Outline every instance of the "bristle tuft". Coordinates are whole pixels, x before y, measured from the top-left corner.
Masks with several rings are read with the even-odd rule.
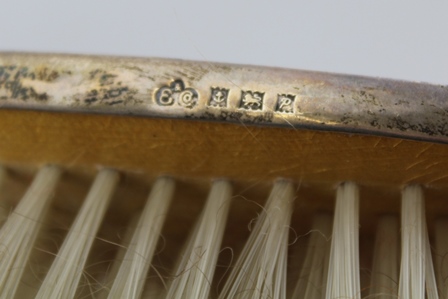
[[[40,229],[55,188],[61,174],[61,170],[57,167],[53,166],[46,166],[39,170],[31,185],[22,199],[2,227],[0,231],[0,298],[9,299],[14,297],[25,267]]]
[[[167,298],[193,298],[204,299],[209,298],[209,294],[223,235],[229,209],[232,189],[230,183],[223,180],[215,181],[211,190],[207,202],[185,250],[175,272],[175,278],[170,287]]]
[[[286,273],[288,242],[289,225],[292,213],[292,206],[294,199],[294,189],[292,183],[284,181],[277,181],[274,186],[265,206],[263,210],[258,217],[257,222],[224,287],[219,297],[220,299],[241,298],[269,298],[278,299],[286,297]]]
[[[35,299],[46,299],[50,298],[59,299],[69,299],[74,298],[77,290],[79,281],[83,273],[85,264],[92,244],[105,213],[107,207],[119,178],[118,172],[112,170],[104,169],[99,172],[67,236],[40,288],[38,293]]]
[[[400,298],[418,299],[423,298],[434,299],[438,299],[438,295],[437,290],[428,235],[426,225],[424,201],[422,189],[418,186],[409,186],[403,189],[402,197],[401,228],[402,234],[401,241],[401,249],[402,247],[399,293]]]
[[[130,244],[127,250],[107,299],[116,299],[125,298],[132,299],[140,298],[146,278],[160,234],[174,191],[175,185],[173,179],[164,177],[157,180],[152,189],[145,207],[141,215]]]
[[[338,186],[333,227],[333,230],[330,257],[327,284],[326,299],[341,298],[346,298],[357,299],[361,298],[359,258],[359,193],[358,188],[355,183],[348,182]]]
[[[305,259],[305,263],[302,268],[299,279],[291,299],[322,299],[325,294],[328,271],[329,256],[331,241],[331,231],[333,219],[331,215],[322,213],[315,216],[312,227],[312,232],[306,254]]]

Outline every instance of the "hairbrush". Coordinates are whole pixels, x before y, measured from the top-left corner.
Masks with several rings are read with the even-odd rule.
[[[160,59],[40,54],[0,53],[0,183],[0,298],[305,298],[446,298],[448,209],[445,200],[448,184],[448,86],[365,77],[265,67]]]

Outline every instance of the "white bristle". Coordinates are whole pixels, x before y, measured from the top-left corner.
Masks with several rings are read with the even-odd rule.
[[[223,180],[214,182],[205,206],[187,246],[175,273],[175,278],[170,286],[167,298],[184,298],[186,299],[191,298],[204,299],[208,298],[219,252],[229,209],[232,190],[230,183]]]
[[[293,299],[322,299],[325,295],[329,259],[330,241],[333,217],[327,214],[319,214],[314,217],[308,248],[306,252],[304,264],[300,273],[299,280],[292,296]]]
[[[141,213],[139,212],[132,216],[130,223],[127,226],[124,235],[124,237],[116,254],[113,261],[102,280],[101,288],[96,295],[96,299],[106,299],[108,296],[119,270],[122,263],[126,254],[127,249],[131,243],[134,232],[137,226],[140,219]]]
[[[135,230],[130,244],[127,250],[108,297],[109,299],[113,299],[128,298],[126,299],[140,298],[146,278],[147,273],[158,241],[163,224],[165,220],[167,211],[171,201],[175,185],[173,180],[166,177],[157,179],[152,189],[145,207],[142,213],[138,224]]]
[[[348,182],[339,186],[337,190],[337,194],[332,236],[331,249],[327,282],[326,299],[343,298],[357,299],[361,297],[360,283],[359,252],[359,193],[358,188],[354,183]]]
[[[21,298],[58,299],[88,298],[107,299],[150,299],[154,298],[183,299],[195,298],[206,299],[218,294],[218,299],[361,299],[361,291],[369,298],[435,299],[448,297],[448,217],[435,220],[434,249],[431,248],[425,213],[423,190],[420,186],[406,186],[402,193],[401,220],[396,215],[383,215],[379,217],[373,250],[369,239],[363,239],[363,265],[367,265],[373,252],[372,268],[363,272],[372,274],[361,276],[359,244],[359,190],[355,183],[347,182],[338,186],[334,215],[319,212],[314,215],[311,228],[305,228],[308,233],[294,245],[300,255],[291,254],[298,262],[290,261],[287,277],[290,224],[295,194],[293,183],[285,180],[276,181],[268,198],[252,227],[249,238],[233,266],[228,268],[221,281],[214,278],[228,217],[233,188],[228,180],[214,180],[201,213],[192,228],[180,227],[189,237],[176,256],[156,253],[164,224],[174,194],[175,182],[171,177],[161,177],[155,181],[144,208],[133,215],[117,251],[117,242],[93,244],[119,180],[119,172],[105,169],[99,172],[84,202],[78,212],[58,252],[54,254],[54,246],[59,244],[60,232],[66,231],[44,223],[58,223],[49,216],[62,211],[61,217],[71,218],[74,211],[55,205],[50,214],[46,215],[62,171],[56,166],[46,166],[39,170],[30,187],[12,212],[9,207],[0,209],[0,299]],[[166,240],[172,238],[172,227],[183,222],[174,217],[166,227]],[[115,233],[116,226],[105,223],[101,231],[101,236]],[[11,205],[16,186],[12,190],[1,207]],[[67,193],[66,180],[58,188],[58,197]],[[11,179],[5,177],[5,169],[0,166],[0,184]],[[196,207],[188,208],[181,217],[191,218],[190,211],[195,211]],[[90,254],[93,259],[88,272],[84,269]],[[115,247],[116,257],[111,263],[108,257]],[[2,226],[2,211],[8,216]],[[83,286],[82,275],[90,275]],[[158,265],[150,270],[153,261]]]
[[[435,261],[437,277],[437,282],[439,293],[441,298],[448,298],[448,236],[448,218],[443,218],[441,219],[437,219],[435,225]]]
[[[376,232],[372,271],[371,275],[370,294],[371,298],[383,299],[396,298],[398,294],[398,276],[400,247],[399,240],[399,220],[397,216],[389,215],[384,215],[379,218]]]
[[[436,280],[434,266],[432,258],[431,248],[427,231],[425,227],[425,238],[426,254],[425,258],[426,276],[426,290],[427,294],[426,298],[429,299],[438,299],[439,297],[438,293],[438,289]],[[426,222],[425,221],[425,226],[426,226]]]
[[[264,208],[258,217],[257,222],[224,287],[219,297],[220,299],[241,298],[268,298],[277,299],[286,297],[286,275],[287,259],[289,226],[292,213],[292,206],[294,199],[294,189],[292,183],[285,181],[277,181],[274,186]]]
[[[418,299],[425,298],[425,292],[428,299],[434,299],[438,298],[435,276],[433,267],[428,235],[426,225],[423,192],[419,186],[409,186],[404,188],[402,196],[401,227],[402,234],[401,237],[401,249],[402,247],[399,293],[400,298]]]
[[[42,284],[36,297],[38,299],[69,299],[74,298],[78,285],[80,279],[83,273],[85,263],[91,247],[103,218],[107,207],[119,178],[119,174],[113,170],[104,169],[98,173],[92,186],[84,202],[53,263]]]
[[[0,298],[8,299],[13,298],[27,262],[43,221],[55,188],[61,174],[60,168],[53,166],[46,166],[39,170],[30,187],[0,230]]]

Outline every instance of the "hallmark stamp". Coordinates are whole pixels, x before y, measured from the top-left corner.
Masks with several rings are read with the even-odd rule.
[[[212,87],[211,90],[211,96],[209,102],[209,106],[218,107],[227,107],[227,101],[229,93],[229,89],[222,88],[216,87]]]
[[[187,108],[193,108],[196,104],[198,99],[198,95],[196,91],[195,90],[191,88],[188,88],[180,92],[178,100],[179,105],[183,106]]]
[[[156,91],[155,97],[157,105],[166,106],[172,106],[176,102],[181,106],[192,109],[197,103],[198,99],[198,94],[196,90],[192,88],[185,88],[185,85],[183,81],[179,79],[177,79],[168,86],[168,85],[163,86]]]
[[[263,92],[251,91],[242,91],[240,104],[239,107],[248,110],[262,110],[263,106],[263,102],[264,94]]]
[[[294,107],[295,95],[287,94],[278,94],[277,102],[276,106],[275,111],[279,112],[288,113],[293,113],[294,111]]]

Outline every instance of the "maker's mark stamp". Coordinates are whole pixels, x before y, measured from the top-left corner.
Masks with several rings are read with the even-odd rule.
[[[229,89],[222,88],[216,87],[212,87],[211,90],[211,96],[209,102],[209,106],[218,107],[227,107],[227,101],[229,93]]]
[[[275,106],[275,111],[279,112],[288,113],[293,113],[294,111],[294,107],[295,95],[287,94],[278,94],[276,108]]]
[[[239,107],[248,110],[262,110],[263,106],[263,102],[264,94],[263,92],[251,91],[242,91],[240,104]]]
[[[179,79],[177,79],[168,86],[167,85],[163,86],[156,91],[155,97],[157,105],[166,106],[172,106],[176,102],[181,106],[192,109],[197,103],[198,99],[198,94],[196,90],[192,88],[185,88],[185,85],[183,81]]]

